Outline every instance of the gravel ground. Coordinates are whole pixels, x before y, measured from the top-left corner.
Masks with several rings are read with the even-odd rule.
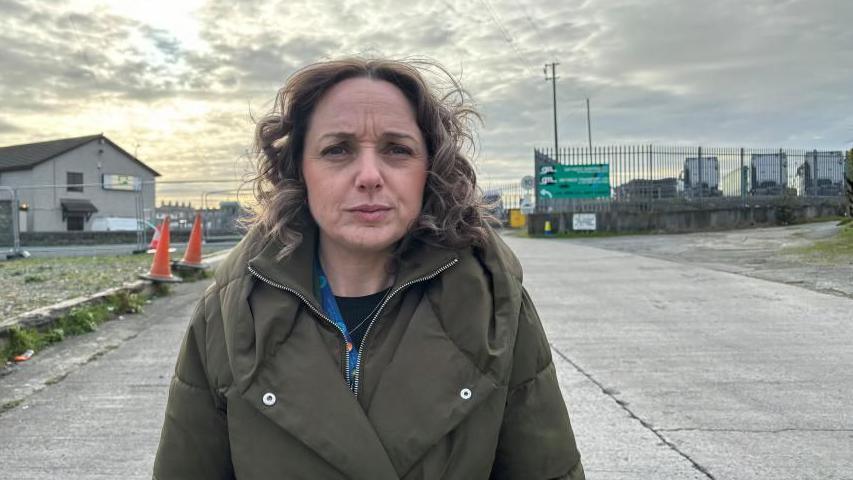
[[[75,297],[92,294],[137,279],[138,274],[147,272],[150,268],[152,255],[122,255],[120,256],[98,256],[43,258],[33,258],[0,262],[0,315],[6,318]],[[209,254],[227,247],[215,245],[204,245],[203,254]],[[172,258],[180,258],[181,251],[172,254]]]

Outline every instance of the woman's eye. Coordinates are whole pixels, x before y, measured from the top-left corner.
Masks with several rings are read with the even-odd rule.
[[[412,155],[412,150],[408,147],[401,145],[391,145],[389,148],[389,152],[394,155]]]
[[[338,156],[346,154],[347,152],[345,147],[341,145],[333,145],[328,147],[321,152],[325,156]]]

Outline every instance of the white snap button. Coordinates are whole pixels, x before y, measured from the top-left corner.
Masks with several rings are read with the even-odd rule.
[[[465,400],[470,399],[472,395],[472,394],[471,390],[467,388],[463,388],[460,392],[460,397]]]
[[[269,392],[263,395],[262,402],[263,400],[264,405],[269,406],[273,406],[276,402],[276,397],[273,393]]]

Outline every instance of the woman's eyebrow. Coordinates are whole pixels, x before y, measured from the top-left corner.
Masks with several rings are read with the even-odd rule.
[[[409,140],[413,142],[418,142],[418,139],[414,136],[410,134],[403,132],[385,132],[382,136],[389,139],[398,140]]]
[[[318,140],[322,141],[328,138],[332,140],[345,139],[347,140],[355,138],[355,134],[348,132],[339,131],[337,132],[332,132],[326,133],[320,136]]]
[[[327,139],[334,140],[351,140],[357,138],[354,133],[342,131],[335,131],[323,134],[317,140],[322,141]],[[407,140],[418,143],[418,139],[413,135],[405,132],[395,131],[384,132],[381,136],[383,139],[400,140]]]

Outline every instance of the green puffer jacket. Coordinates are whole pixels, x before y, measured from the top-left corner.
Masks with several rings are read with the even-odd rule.
[[[345,384],[345,346],[341,332],[320,314],[320,303],[312,292],[316,229],[307,231],[300,247],[282,262],[274,258],[282,246],[252,230],[216,271],[215,280],[196,309],[183,342],[171,386],[154,473],[154,479],[353,479],[357,480],[508,479],[584,479],[584,475],[565,404],[560,393],[548,343],[530,298],[522,287],[520,263],[494,232],[485,248],[450,250],[418,245],[402,258],[392,292],[365,335],[356,395]]]

